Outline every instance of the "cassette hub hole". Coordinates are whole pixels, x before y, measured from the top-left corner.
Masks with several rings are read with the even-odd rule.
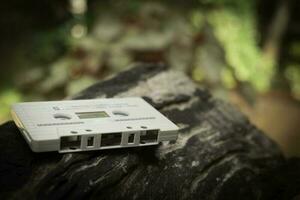
[[[159,130],[146,130],[148,131],[143,131],[140,136],[140,143],[143,144],[152,143],[157,142],[158,134]]]
[[[94,136],[88,136],[87,141],[87,147],[93,147],[94,145]]]
[[[113,111],[113,114],[116,116],[124,117],[129,116],[129,113],[128,113],[124,111]]]
[[[134,142],[134,138],[135,134],[133,133],[129,133],[128,138],[128,144],[133,144]]]
[[[75,150],[80,148],[81,140],[81,136],[68,136],[64,137],[61,137],[61,142],[60,147],[61,145],[61,150]]]
[[[109,133],[107,134],[102,134],[101,137],[101,146],[116,146],[121,144],[121,142],[122,134],[120,133]]]
[[[62,113],[57,113],[52,116],[56,119],[63,120],[70,120],[72,117],[70,115]]]

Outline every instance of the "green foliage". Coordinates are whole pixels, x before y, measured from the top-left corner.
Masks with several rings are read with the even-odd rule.
[[[61,27],[56,30],[51,30],[46,32],[38,33],[34,36],[32,41],[30,43],[30,47],[31,51],[29,51],[24,55],[32,62],[46,64],[50,63],[54,60],[60,57],[67,49],[67,37],[66,37],[68,34],[66,29]]]
[[[15,90],[16,89],[9,88],[0,93],[0,122],[4,121],[4,119],[7,119],[10,113],[10,108],[13,103],[20,102],[22,99],[22,97],[19,91]]]
[[[231,6],[214,9],[207,13],[207,17],[214,30],[215,35],[224,49],[226,62],[234,69],[235,76],[242,81],[250,82],[257,91],[265,91],[270,88],[271,80],[274,74],[275,66],[272,60],[264,56],[260,48],[257,43],[256,20],[255,12],[252,8],[251,4],[241,3],[234,6],[240,6],[240,9],[233,9]]]
[[[247,0],[243,1],[237,0],[198,0],[203,4],[208,4],[216,7],[219,6],[217,7],[223,6],[221,7],[231,8],[237,11],[250,10],[251,8],[254,12],[254,7],[253,7],[256,1],[254,0]]]
[[[50,30],[35,32],[29,40],[21,44],[15,51],[13,66],[18,70],[12,70],[16,75],[8,80],[2,81],[2,88],[4,83],[10,88],[17,87],[20,91],[8,89],[0,93],[0,122],[9,114],[9,107],[12,102],[23,100],[48,100],[62,98],[71,95],[92,84],[105,76],[122,70],[133,62],[166,62],[175,69],[188,72],[194,80],[207,83],[211,86],[230,88],[234,88],[239,81],[244,82],[249,85],[257,91],[267,91],[271,86],[271,81],[276,70],[274,58],[265,53],[257,44],[257,20],[254,0],[200,0],[190,1],[197,4],[176,4],[169,1],[143,1],[135,0],[127,3],[121,0],[93,4],[93,8],[88,11],[87,16],[94,16],[88,19],[84,16],[74,16],[64,24]],[[286,72],[286,76],[292,84],[292,89],[298,94],[300,82],[298,64],[292,64]],[[72,37],[71,31],[75,24],[84,25],[87,31],[82,37]],[[299,44],[294,44],[290,50],[295,57],[299,57]]]

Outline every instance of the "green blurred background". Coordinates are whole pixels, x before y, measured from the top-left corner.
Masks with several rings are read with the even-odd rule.
[[[234,103],[248,116],[252,122],[262,129],[279,144],[288,156],[300,156],[300,4],[295,0],[189,0],[185,1],[173,0],[158,1],[124,0],[99,1],[93,0],[29,0],[25,1],[11,0],[2,2],[0,8],[0,56],[1,60],[0,83],[0,124],[10,119],[10,105],[15,102],[63,99],[110,75],[130,67],[134,62],[162,62],[174,69],[183,71],[197,83],[210,89],[214,95]]]

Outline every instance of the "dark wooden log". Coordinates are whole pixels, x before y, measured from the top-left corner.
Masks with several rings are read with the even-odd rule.
[[[272,199],[296,200],[300,200],[300,158],[291,158],[280,168],[278,168],[277,172],[275,172],[271,178],[272,179],[271,181],[275,187],[274,189],[273,187],[273,194],[274,194]]]
[[[165,142],[157,146],[76,153],[60,154],[56,152],[48,153],[35,153],[31,152],[12,121],[0,126],[0,190],[2,198],[29,199],[173,199],[208,199],[212,200],[223,199],[271,199],[274,195],[274,179],[269,178],[285,164],[285,160],[277,146],[249,122],[246,117],[229,104],[214,98],[205,90],[197,87],[192,81],[180,72],[169,70],[161,65],[142,64],[136,67],[90,87],[72,98],[76,99],[136,96],[142,96],[150,103],[182,128],[177,142]]]

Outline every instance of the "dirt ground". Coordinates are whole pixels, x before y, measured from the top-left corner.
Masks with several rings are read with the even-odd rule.
[[[286,93],[282,92],[275,91],[271,91],[263,95],[258,96],[254,105],[250,106],[242,97],[235,92],[231,92],[230,100],[240,108],[242,112],[244,112],[256,126],[262,130],[270,137],[279,144],[286,156],[290,157],[295,156],[300,156],[300,104]]]

